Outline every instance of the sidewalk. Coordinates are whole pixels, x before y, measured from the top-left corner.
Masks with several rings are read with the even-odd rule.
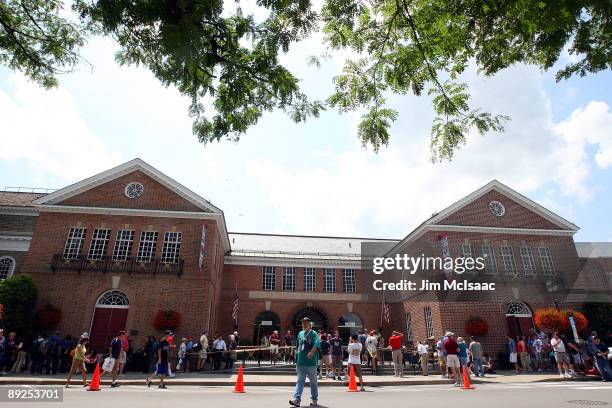
[[[475,384],[498,383],[525,383],[548,382],[597,381],[600,377],[578,377],[570,379],[562,379],[556,374],[549,373],[517,374],[502,371],[483,378],[472,378],[471,382]],[[176,377],[167,379],[168,384],[181,385],[208,386],[234,386],[237,374],[180,373]],[[421,376],[408,376],[400,378],[387,375],[381,376],[364,375],[364,382],[369,386],[375,386],[448,384],[452,381],[443,378],[439,375]],[[0,385],[18,384],[23,385],[65,385],[66,374],[51,375],[8,374],[0,377]],[[266,375],[250,374],[246,371],[244,378],[245,386],[295,386],[295,376],[286,374],[280,375]],[[145,373],[129,373],[117,379],[121,384],[130,385],[144,385]],[[346,386],[346,382],[324,379],[319,381],[319,386]],[[70,383],[76,385],[81,383],[80,377],[75,375]],[[110,377],[103,377],[102,385],[110,385]]]

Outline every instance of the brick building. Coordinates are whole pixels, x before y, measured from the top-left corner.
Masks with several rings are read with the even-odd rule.
[[[612,254],[583,250],[580,257],[572,237],[579,228],[495,180],[425,221],[402,240],[228,233],[222,210],[141,160],[136,159],[49,194],[0,192],[0,280],[17,273],[30,273],[38,285],[40,306],[48,303],[62,308],[64,316],[58,331],[75,335],[90,330],[94,348],[103,347],[119,329],[126,328],[137,345],[154,332],[153,320],[158,310],[176,310],[183,316],[178,333],[196,335],[204,329],[227,334],[237,328],[244,340],[256,341],[272,330],[295,330],[301,316],[310,316],[318,328],[338,328],[345,338],[354,331],[382,326],[387,335],[392,327],[405,331],[409,340],[420,340],[449,329],[461,333],[467,318],[476,313],[490,322],[491,332],[482,342],[492,350],[502,344],[501,336],[507,332],[522,333],[534,325],[531,315],[535,307],[550,306],[555,299],[536,296],[516,282],[548,276],[569,276],[594,263],[594,277],[609,286]],[[362,246],[365,242],[378,245],[389,254],[406,250],[427,255],[473,256],[488,255],[485,274],[508,277],[497,299],[485,302],[437,302],[404,291],[386,294],[372,290],[373,274],[363,269]],[[237,322],[232,319],[232,308],[236,296],[240,305]],[[383,301],[389,305],[389,324],[382,319]]]

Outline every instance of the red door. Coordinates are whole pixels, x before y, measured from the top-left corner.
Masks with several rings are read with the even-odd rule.
[[[529,336],[530,331],[533,327],[533,322],[531,317],[525,316],[506,316],[509,334],[515,339],[519,336]]]
[[[109,344],[112,339],[118,335],[119,331],[125,329],[127,320],[128,308],[114,308],[96,307],[92,323],[90,337],[90,347],[94,349],[97,353],[102,353],[106,352]]]

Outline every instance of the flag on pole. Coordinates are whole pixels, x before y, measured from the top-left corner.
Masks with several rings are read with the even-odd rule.
[[[390,322],[390,318],[389,305],[390,304],[386,303],[384,305],[384,318],[387,324],[391,323]]]
[[[234,322],[237,326],[238,320],[238,315],[239,305],[237,289],[236,288],[235,294],[232,312],[232,317],[234,321]]]

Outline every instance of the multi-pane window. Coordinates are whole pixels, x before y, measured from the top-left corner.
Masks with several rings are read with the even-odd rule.
[[[406,322],[406,339],[407,341],[411,341],[413,337],[412,320],[411,315],[409,312],[405,314]]]
[[[275,290],[276,279],[275,268],[271,266],[264,266],[263,268],[262,285],[262,289],[265,290]]]
[[[347,292],[351,293],[356,292],[356,287],[355,270],[353,269],[344,269],[343,274],[343,286],[344,292]]]
[[[137,255],[137,262],[151,262],[155,258],[157,243],[158,235],[158,231],[142,231],[139,244]]]
[[[182,234],[181,232],[165,232],[164,236],[164,240],[162,249],[161,260],[162,263],[178,263],[179,259],[180,250]]]
[[[532,255],[531,248],[522,245],[519,249],[521,260],[523,267],[525,275],[535,275],[536,271],[535,272],[535,267],[534,260]]]
[[[66,259],[76,259],[81,253],[83,246],[87,230],[86,228],[79,228],[71,227],[69,231],[68,237],[64,248],[63,257]]]
[[[315,269],[313,268],[304,268],[304,291],[310,292],[314,292],[316,289],[316,280]]]
[[[135,232],[136,231],[130,230],[118,230],[112,257],[113,261],[126,261],[131,254]]]
[[[481,250],[484,261],[484,272],[488,274],[496,274],[496,264],[494,250],[491,245],[482,245]]]
[[[514,274],[516,269],[514,259],[512,247],[508,246],[502,246],[500,247],[503,269],[506,274]]]
[[[329,268],[325,268],[324,271],[323,279],[324,289],[325,292],[335,292],[336,290],[336,273],[335,269]]]
[[[461,244],[460,249],[461,249],[462,257],[465,259],[473,259],[472,245],[470,244]],[[477,272],[474,266],[470,269],[465,268],[467,272],[473,273]]]
[[[4,280],[12,276],[13,273],[15,268],[15,261],[12,257],[6,256],[2,257],[0,257],[0,281]]]
[[[295,269],[292,267],[285,267],[283,271],[283,290],[286,291],[295,291]]]
[[[430,338],[434,335],[433,322],[432,311],[431,307],[424,307],[424,314],[426,330],[427,337]]]
[[[553,262],[550,250],[546,247],[539,247],[538,252],[541,262],[543,273],[545,276],[549,276],[554,275],[555,271]]]
[[[87,259],[92,260],[101,260],[106,254],[107,249],[110,236],[110,230],[106,229],[100,229],[96,228],[93,232],[92,238],[89,249]]]

